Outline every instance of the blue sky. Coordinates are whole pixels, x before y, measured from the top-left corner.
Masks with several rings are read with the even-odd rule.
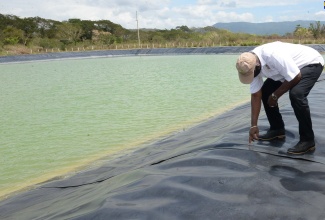
[[[135,14],[138,10],[139,26],[143,28],[171,29],[181,25],[186,25],[189,27],[201,27],[210,26],[218,22],[231,22],[242,21],[260,23],[260,22],[306,20],[310,20],[325,21],[325,16],[324,1],[316,0],[292,0],[288,1],[280,0],[265,1],[247,0],[161,0],[157,1],[153,0],[0,0],[0,13],[16,15],[20,17],[39,17],[61,21],[71,18],[79,18],[85,20],[99,20],[106,19],[119,24],[126,28],[136,28]]]

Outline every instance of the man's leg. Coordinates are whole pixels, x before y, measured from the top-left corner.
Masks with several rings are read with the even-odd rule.
[[[270,107],[268,104],[268,100],[270,95],[283,84],[279,81],[275,81],[271,79],[266,79],[266,80],[263,85],[262,90],[262,98],[263,104],[268,120],[270,124],[270,130],[284,129],[284,123],[281,115],[278,106]]]
[[[290,90],[289,95],[294,112],[299,123],[299,131],[300,139],[298,143],[293,147],[288,149],[288,153],[293,154],[303,154],[309,151],[315,150],[314,133],[312,127],[312,123],[310,113],[310,109],[308,103],[307,97],[318,79],[323,70],[323,66],[319,64],[317,65],[310,65],[305,67],[301,69],[302,78],[298,84]]]
[[[284,138],[285,136],[284,122],[283,121],[282,116],[280,113],[279,108],[278,106],[270,107],[268,104],[268,100],[271,94],[283,84],[279,81],[275,81],[271,79],[267,79],[264,83],[262,89],[262,100],[265,111],[270,125],[270,129],[268,130],[266,134],[260,135],[259,138],[261,140],[272,140],[278,138]]]
[[[313,65],[307,66],[301,69],[302,78],[298,84],[290,90],[289,95],[293,109],[299,123],[299,132],[301,141],[307,141],[314,140],[314,133],[312,127],[312,123],[310,115],[310,110],[307,97],[313,87],[317,81],[322,72],[323,68],[320,64],[318,65]]]

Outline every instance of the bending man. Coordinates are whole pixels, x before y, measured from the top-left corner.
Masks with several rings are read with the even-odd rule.
[[[285,126],[277,103],[279,98],[288,91],[291,103],[296,117],[299,123],[299,130],[300,140],[296,145],[288,149],[287,153],[292,154],[303,154],[309,151],[315,150],[315,144],[314,135],[307,97],[323,70],[324,62],[322,55],[312,48],[307,46],[280,42],[274,42],[258,46],[250,52],[242,53],[237,60],[236,67],[238,71],[240,81],[245,84],[250,84],[251,100],[251,127],[249,133],[249,143],[255,140],[272,140],[285,137]],[[269,130],[263,135],[259,135],[258,120],[262,101],[270,126]],[[267,78],[263,83],[263,77]]]

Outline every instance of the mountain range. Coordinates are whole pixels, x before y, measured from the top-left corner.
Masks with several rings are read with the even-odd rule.
[[[297,21],[273,22],[258,23],[242,22],[219,23],[214,24],[213,26],[220,29],[225,29],[235,33],[246,33],[260,35],[270,35],[275,34],[280,35],[284,35],[287,33],[293,33],[297,26],[298,24],[302,27],[308,28],[312,22],[314,25],[317,21],[309,20],[299,20]],[[321,25],[325,25],[325,21],[320,21]]]

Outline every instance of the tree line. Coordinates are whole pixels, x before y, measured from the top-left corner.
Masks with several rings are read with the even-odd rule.
[[[299,40],[311,38],[318,39],[325,37],[325,25],[321,25],[320,21],[318,21],[314,23],[310,23],[310,24],[309,28],[302,27],[299,25],[298,24],[294,32],[294,36],[298,37]]]
[[[4,54],[4,51],[13,50],[20,52],[17,48],[21,48],[21,54],[28,49],[40,50],[58,48],[62,50],[73,47],[78,47],[87,48],[96,46],[99,48],[109,47],[115,45],[116,47],[126,45],[134,45],[134,47],[144,47],[138,44],[138,35],[137,30],[132,30],[124,28],[120,25],[107,20],[99,20],[95,21],[76,19],[70,19],[62,22],[38,17],[21,18],[17,16],[0,14],[0,54]],[[272,35],[263,36],[243,33],[233,33],[227,30],[219,29],[210,26],[201,28],[190,28],[186,26],[178,26],[173,29],[168,30],[150,29],[140,29],[140,40],[142,45],[154,45],[162,47],[180,46],[182,45],[199,47],[210,46],[215,46],[254,45],[258,45],[268,41],[279,40],[299,40],[297,41],[305,40],[304,43],[311,43],[305,41],[319,40],[325,36],[325,25],[321,26],[320,21],[310,25],[309,29],[298,25],[293,33],[288,33],[284,36]]]

